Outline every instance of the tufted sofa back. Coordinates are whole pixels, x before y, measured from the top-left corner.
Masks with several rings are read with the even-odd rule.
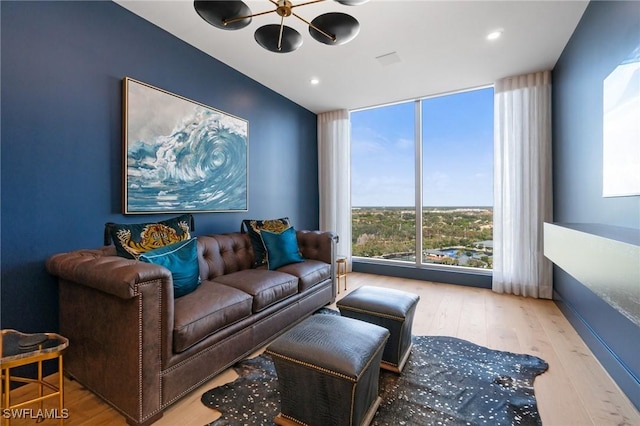
[[[247,269],[252,268],[255,262],[255,257],[249,234],[236,232],[231,233],[197,237],[198,255],[201,280],[210,280],[216,277]],[[331,248],[332,240],[324,233],[316,231],[297,230],[296,234],[300,251],[303,257],[320,260],[327,263],[332,264],[333,259],[330,258],[332,252]]]
[[[202,280],[210,280],[219,276],[228,274],[253,267],[255,257],[249,236],[238,232],[234,233],[197,237],[198,256],[200,271],[200,276]]]

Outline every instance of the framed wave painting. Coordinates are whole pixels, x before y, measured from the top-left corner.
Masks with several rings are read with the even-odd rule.
[[[248,121],[128,77],[123,80],[124,121],[123,132],[124,156],[123,209],[125,214],[197,212],[219,212],[248,211]]]

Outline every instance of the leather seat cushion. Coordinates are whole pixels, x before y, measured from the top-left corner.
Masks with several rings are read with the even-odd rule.
[[[253,298],[249,294],[237,289],[209,281],[203,281],[201,285],[193,292],[176,299],[174,303],[174,352],[179,353],[185,350],[219,330],[251,315],[251,310]]]
[[[331,265],[320,261],[310,259],[306,259],[304,262],[298,263],[294,263],[278,268],[278,271],[287,273],[295,276],[299,278],[298,288],[301,293],[319,283],[331,278]]]
[[[261,269],[249,269],[219,276],[214,278],[214,282],[218,282],[245,292],[253,297],[253,312],[258,312],[298,292],[298,278],[292,275],[283,272]]]
[[[338,309],[345,310],[358,311],[376,316],[385,317],[400,320],[404,320],[409,312],[414,309],[419,300],[418,295],[399,290],[372,286],[362,286],[349,294],[337,302]]]

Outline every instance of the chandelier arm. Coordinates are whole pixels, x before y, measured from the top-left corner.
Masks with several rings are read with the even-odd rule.
[[[291,6],[292,9],[296,7],[303,6],[316,3],[323,2],[327,0],[311,0],[306,2],[297,4]]]
[[[336,36],[328,33],[321,29],[317,27],[317,26],[306,20],[300,16],[292,12],[292,15],[299,19],[309,26],[334,42],[337,40]]]
[[[249,15],[237,17],[229,19],[224,19],[222,22],[223,25],[225,25],[239,21],[249,18],[250,18],[267,14],[272,13],[277,11],[277,9],[273,9],[275,10],[270,10]]]
[[[283,48],[281,46],[283,33],[284,25],[284,16],[281,16],[281,21],[279,33],[278,44],[278,49],[279,51]]]

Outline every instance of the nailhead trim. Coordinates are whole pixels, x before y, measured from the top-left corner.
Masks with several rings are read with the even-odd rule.
[[[264,351],[269,354],[294,363],[317,370],[318,371],[342,378],[352,382],[356,382],[358,378],[354,378],[338,372],[325,368],[293,358],[276,353],[269,350]]]
[[[386,318],[396,320],[401,322],[406,320],[406,317],[402,317],[373,311],[349,306],[342,305],[338,304],[339,309],[343,309],[368,314],[374,316]]]
[[[162,393],[162,380],[159,380],[159,391],[158,395],[159,399],[159,408],[143,416],[143,335],[143,294],[139,291],[140,287],[147,286],[156,286],[160,287],[157,298],[158,298],[158,330],[162,329],[161,325],[162,301],[162,281],[158,279],[152,281],[141,283],[137,283],[134,287],[135,292],[138,297],[138,330],[139,334],[138,339],[138,365],[139,377],[138,392],[139,408],[138,417],[140,423],[162,411],[163,410],[161,397]],[[158,334],[160,352],[162,350],[161,333]]]
[[[300,421],[288,415],[284,414],[281,412],[280,411],[280,416],[296,423],[302,426],[309,426],[308,424]]]

